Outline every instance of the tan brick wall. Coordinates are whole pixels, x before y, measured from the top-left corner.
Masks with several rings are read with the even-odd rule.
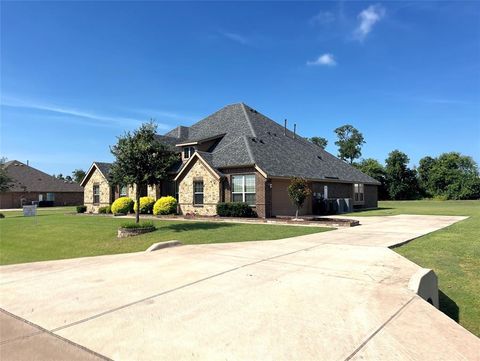
[[[101,207],[110,205],[111,195],[111,188],[107,181],[99,171],[96,168],[95,170],[86,184],[84,188],[84,203],[87,207],[87,212],[91,212],[94,213],[98,212],[98,208]],[[100,187],[100,203],[96,204],[93,204],[93,186],[97,183]]]
[[[203,163],[199,160],[196,160],[184,177],[180,180],[179,187],[179,208],[181,214],[191,213],[195,213],[199,215],[210,215],[208,216],[216,215],[216,206],[219,201],[220,203],[220,181],[216,179]],[[197,206],[193,204],[193,182],[197,179],[203,179],[204,187],[204,202],[203,206]]]

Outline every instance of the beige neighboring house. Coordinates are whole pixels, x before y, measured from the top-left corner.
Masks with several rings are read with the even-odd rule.
[[[287,124],[280,125],[242,102],[225,107],[189,127],[180,126],[163,135],[158,135],[158,139],[170,147],[171,151],[179,153],[179,162],[170,169],[169,179],[153,187],[147,187],[140,193],[157,198],[167,195],[177,197],[179,214],[216,215],[216,207],[219,202],[244,202],[251,206],[261,218],[295,215],[295,209],[288,196],[287,188],[292,177],[301,177],[307,180],[312,193],[301,210],[300,215],[322,214],[325,210],[325,204],[337,205],[340,212],[358,208],[377,208],[377,190],[379,182],[287,128]],[[94,162],[82,183],[85,190],[85,204],[90,212],[98,212],[98,207],[110,204],[120,196],[127,196],[135,194],[125,187],[112,186],[108,184],[109,163]]]

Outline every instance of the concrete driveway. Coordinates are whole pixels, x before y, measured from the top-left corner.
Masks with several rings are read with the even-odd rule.
[[[361,217],[362,226],[280,240],[176,247],[149,253],[136,253],[7,266],[0,268],[0,307],[7,311],[0,314],[1,330],[0,356],[3,360],[40,359],[98,359],[105,357],[117,360],[200,359],[259,360],[299,359],[304,360],[355,360],[365,359],[388,360],[480,360],[480,340],[418,296],[409,287],[410,278],[421,268],[387,248],[459,221],[464,217],[419,216]]]

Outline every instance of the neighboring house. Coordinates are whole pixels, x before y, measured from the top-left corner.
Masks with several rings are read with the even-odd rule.
[[[73,205],[81,205],[83,201],[83,190],[81,186],[74,182],[61,180],[16,160],[12,160],[5,163],[4,167],[8,175],[13,181],[13,186],[7,191],[0,194],[0,209],[13,208],[17,208],[35,203],[45,204],[58,206]]]
[[[299,214],[319,214],[319,199],[349,199],[355,208],[377,208],[377,189],[379,182],[291,131],[260,113],[242,103],[227,106],[189,127],[180,126],[158,138],[169,146],[172,150],[181,153],[181,161],[172,168],[170,179],[154,187],[149,187],[142,192],[157,198],[163,195],[172,195],[178,198],[180,214],[195,213],[201,215],[215,215],[217,202],[245,202],[252,206],[260,217],[295,215],[295,208],[288,197],[287,188],[292,177],[302,177],[308,180],[312,193]],[[101,205],[107,205],[121,193],[118,187],[109,187],[107,183],[108,175],[108,164],[103,171],[98,163],[94,163],[81,185],[85,187],[85,205],[92,204],[92,210]],[[96,192],[99,196],[93,200],[91,194]],[[101,189],[106,189],[103,197]]]

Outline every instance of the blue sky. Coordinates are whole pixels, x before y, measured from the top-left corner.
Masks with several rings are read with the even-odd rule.
[[[110,161],[109,145],[114,144],[117,136],[151,118],[156,120],[162,133],[180,124],[190,125],[225,105],[242,101],[281,123],[285,117],[304,136],[323,136],[330,140],[327,150],[336,154],[333,129],[348,122],[362,131],[367,142],[363,148],[363,157],[373,157],[383,161],[390,150],[399,149],[408,154],[413,165],[424,155],[434,156],[446,151],[459,151],[480,160],[480,2],[429,2],[120,2],[1,2],[1,156],[29,162],[46,172],[68,174],[75,168],[88,168],[93,160]]]

